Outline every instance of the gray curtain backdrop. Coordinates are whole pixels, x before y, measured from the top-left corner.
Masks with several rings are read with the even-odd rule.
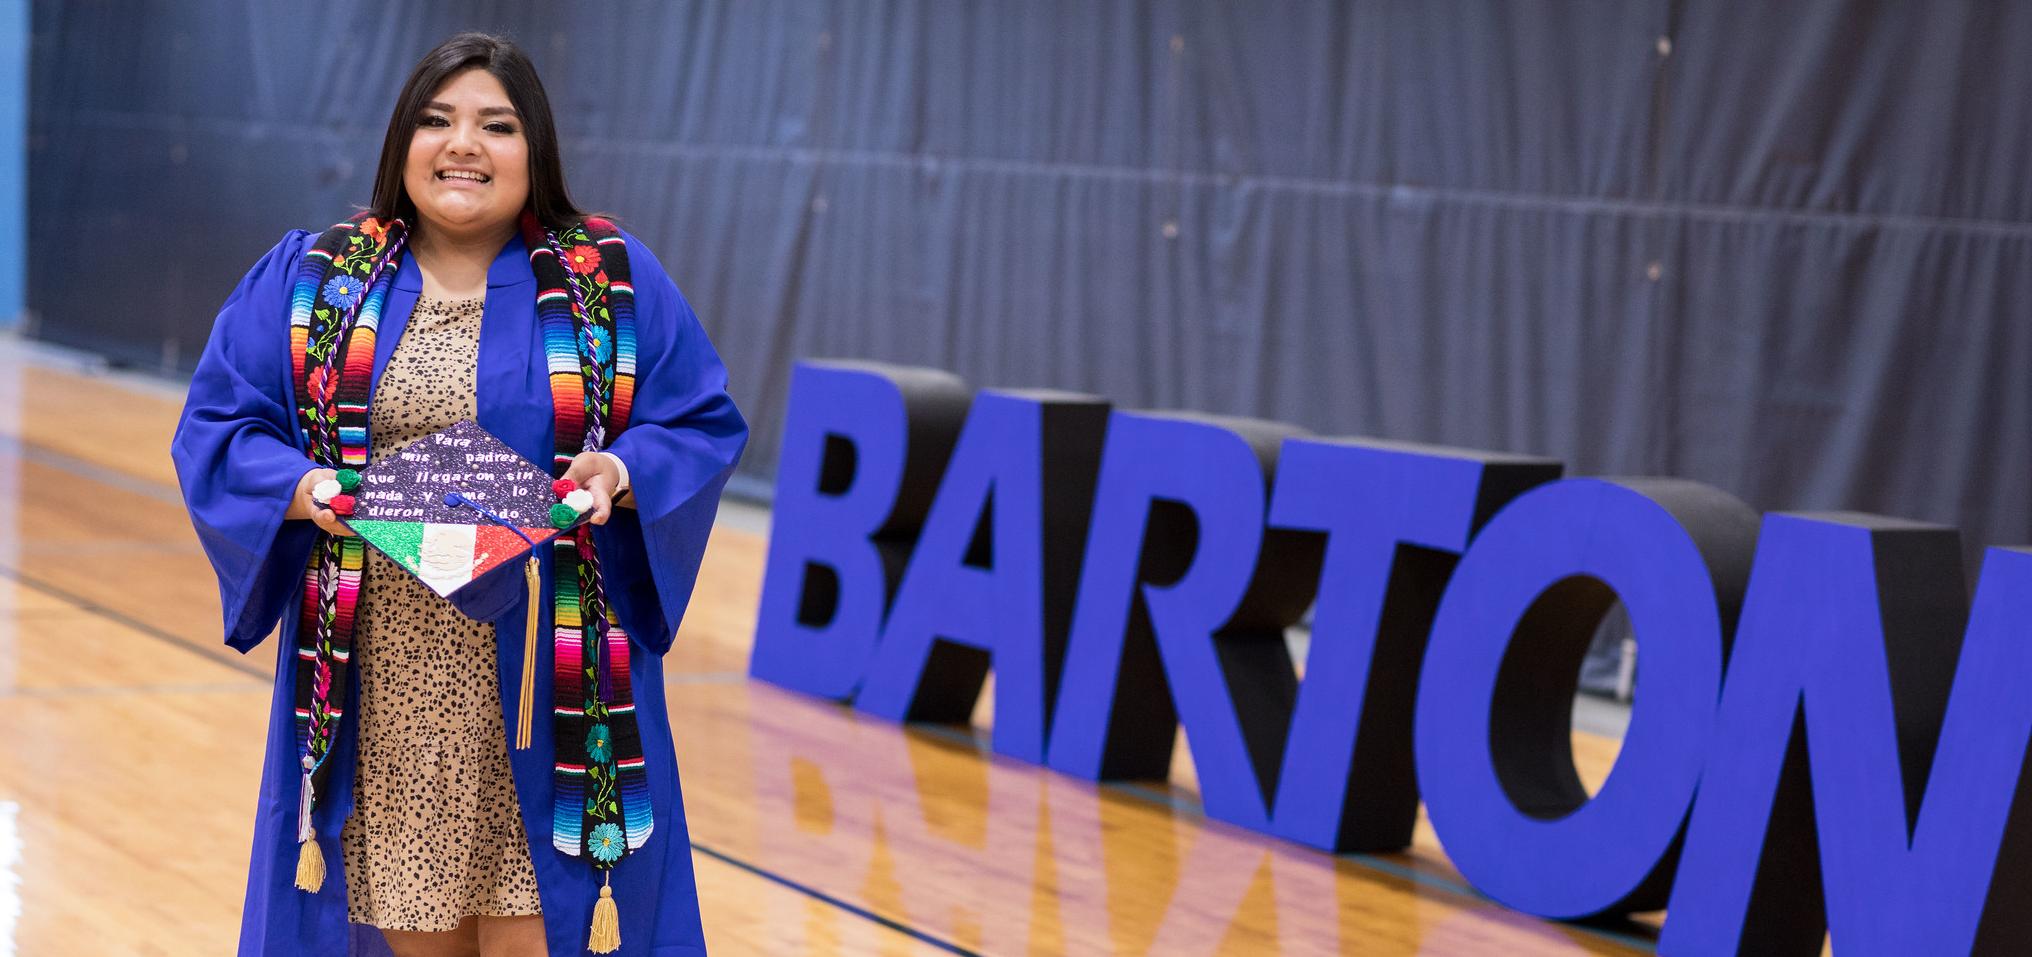
[[[570,176],[582,204],[612,211],[656,250],[705,319],[756,429],[745,486],[767,490],[790,364],[799,357],[858,357],[950,368],[976,384],[1087,389],[1129,405],[1280,418],[1315,430],[1560,455],[1582,474],[1674,474],[1715,484],[1764,509],[1855,508],[1961,525],[1973,543],[2032,542],[2032,322],[2032,192],[2027,191],[2032,6],[1970,0],[1912,3],[1617,0],[700,0],[659,4],[126,2],[36,2],[32,27],[30,300],[36,334],[150,367],[188,368],[226,291],[285,228],[324,226],[366,201],[386,116],[406,69],[439,38],[467,27],[507,32],[532,51],[559,110]]]

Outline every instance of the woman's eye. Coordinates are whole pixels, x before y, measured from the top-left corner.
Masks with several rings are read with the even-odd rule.
[[[434,115],[424,115],[418,122],[418,126],[429,127],[442,127],[449,126],[449,122],[445,117]]]
[[[486,128],[488,131],[500,134],[513,134],[516,130],[506,123],[498,123],[489,124]]]

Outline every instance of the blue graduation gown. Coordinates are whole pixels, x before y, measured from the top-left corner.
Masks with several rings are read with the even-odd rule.
[[[379,930],[348,923],[340,828],[352,809],[358,685],[353,679],[326,794],[321,794],[313,821],[330,873],[320,894],[294,888],[299,774],[292,707],[302,574],[317,529],[309,521],[282,518],[298,480],[310,467],[295,422],[288,320],[290,287],[315,235],[293,230],[256,264],[224,304],[195,374],[172,449],[185,502],[218,579],[227,645],[249,653],[279,624],[277,664],[239,949],[242,956],[387,954]],[[636,293],[637,387],[630,425],[608,447],[628,465],[636,509],[619,508],[595,533],[613,609],[644,654],[631,655],[631,678],[655,815],[653,836],[612,872],[625,955],[703,955],[704,946],[660,662],[688,601],[721,492],[746,440],[746,425],[725,390],[725,371],[693,312],[653,255],[630,235],[627,248]],[[535,463],[550,462],[554,411],[535,306],[535,279],[519,236],[502,249],[490,268],[477,364],[477,422]],[[538,717],[532,749],[509,751],[552,955],[583,955],[599,883],[586,858],[562,855],[552,847],[552,734],[551,723]],[[514,728],[525,611],[522,575],[498,575],[459,608],[497,626],[504,726]],[[379,328],[374,370],[377,383],[421,293],[421,274],[409,256],[394,281]],[[551,641],[539,641],[535,695],[539,704],[551,700]],[[537,634],[552,633],[547,600]],[[551,575],[548,549],[542,549],[546,596]]]

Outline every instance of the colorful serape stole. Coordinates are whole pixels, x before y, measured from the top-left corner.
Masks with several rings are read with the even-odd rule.
[[[362,218],[325,232],[303,259],[291,300],[291,350],[297,409],[309,456],[319,465],[353,475],[367,462],[366,411],[371,386],[376,330],[406,233],[405,225]],[[300,849],[296,885],[314,891],[322,887],[325,867],[312,824],[315,797],[329,782],[328,762],[343,714],[358,597],[364,561],[364,545],[356,538],[319,535],[307,564],[296,660],[295,715],[301,771],[298,838]]]
[[[652,826],[646,772],[629,682],[629,639],[606,602],[591,529],[584,526],[553,541],[555,651],[552,719],[556,743],[553,844],[562,854],[587,856],[596,869],[609,870],[648,839]],[[606,222],[595,219],[560,234],[548,234],[525,220],[524,237],[539,287],[537,305],[556,412],[554,473],[561,476],[578,453],[601,448],[627,425],[635,376],[634,305],[623,238]]]
[[[590,949],[607,954],[619,947],[618,921],[611,895],[611,869],[652,834],[652,809],[630,682],[628,637],[607,603],[591,530],[585,526],[553,542],[555,847],[608,875],[595,908]],[[627,425],[635,381],[634,303],[624,239],[612,223],[594,217],[563,231],[546,230],[527,212],[520,224],[539,292],[537,302],[556,417],[554,476],[562,476],[578,453],[604,448]],[[368,457],[367,425],[376,327],[405,244],[407,226],[361,215],[327,230],[306,255],[292,294],[291,339],[299,420],[312,460],[355,482]],[[297,887],[315,893],[323,886],[324,866],[311,821],[317,795],[327,786],[327,763],[343,713],[364,549],[359,539],[319,536],[306,570],[296,677],[296,717],[302,770]]]

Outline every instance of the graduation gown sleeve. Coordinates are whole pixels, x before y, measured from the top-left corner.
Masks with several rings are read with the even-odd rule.
[[[651,252],[629,235],[627,249],[636,296],[637,384],[629,425],[607,447],[628,466],[635,509],[616,508],[608,523],[594,530],[611,601],[631,637],[659,656],[668,650],[693,588],[722,489],[745,445],[748,428],[726,390],[726,372],[696,315]]]
[[[222,306],[193,378],[171,451],[188,512],[218,579],[226,644],[244,652],[259,644],[289,607],[318,530],[310,521],[285,521],[283,517],[302,474],[317,466],[295,444],[293,375],[287,322],[288,300],[300,259],[316,238],[310,233],[292,230],[252,268]]]

